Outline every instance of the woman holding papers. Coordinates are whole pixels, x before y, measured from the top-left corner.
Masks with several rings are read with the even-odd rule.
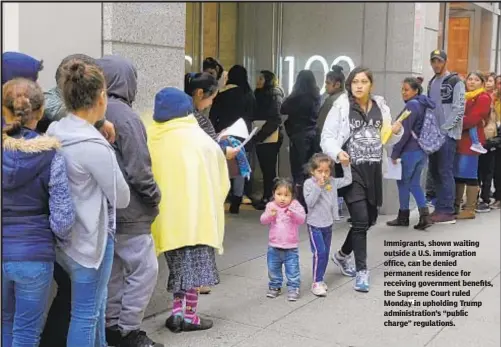
[[[420,218],[418,224],[414,226],[415,229],[424,230],[432,224],[430,218],[425,196],[421,184],[421,173],[427,162],[427,155],[421,148],[417,140],[422,130],[427,108],[435,109],[435,103],[425,95],[422,95],[422,86],[416,78],[413,77],[404,79],[402,86],[402,96],[406,104],[400,115],[410,111],[410,115],[402,122],[404,129],[404,133],[401,140],[394,146],[391,157],[394,163],[397,164],[399,159],[401,160],[402,170],[402,177],[397,182],[399,194],[400,207],[397,218],[394,220],[387,222],[387,226],[409,226],[409,216],[410,212],[409,207],[410,194],[412,193],[419,209]]]
[[[216,133],[220,133],[225,129],[231,126],[240,119],[244,120],[250,133],[251,123],[255,111],[256,105],[255,97],[249,84],[247,71],[243,66],[235,65],[228,71],[228,80],[225,87],[219,90],[211,108],[209,118],[215,129]],[[241,175],[237,175],[232,178],[232,191],[230,213],[234,214],[238,214],[244,193],[245,183],[245,177]],[[241,142],[245,139],[237,138]],[[246,146],[248,151],[250,146]],[[248,197],[251,192],[247,192]]]
[[[263,198],[254,206],[258,210],[264,210],[272,195],[274,180],[277,176],[277,166],[278,154],[283,141],[283,135],[281,129],[282,120],[281,118],[280,109],[284,95],[283,91],[278,85],[278,80],[275,74],[270,71],[264,70],[260,72],[254,93],[257,105],[257,110],[254,116],[254,125],[260,129],[253,139],[256,144],[256,153],[263,176]]]
[[[346,165],[351,163],[353,184],[348,187],[344,195],[352,220],[352,224],[343,246],[333,256],[334,263],[341,267],[342,273],[348,276],[356,275],[354,290],[365,292],[369,292],[369,274],[367,268],[367,232],[371,226],[375,224],[378,214],[378,208],[382,205],[383,165],[386,155],[383,149],[384,144],[390,145],[398,142],[403,134],[402,124],[396,121],[392,126],[390,110],[383,98],[371,95],[371,91],[373,87],[373,74],[369,69],[358,67],[351,72],[346,81],[346,87],[347,93],[340,96],[334,103],[327,117],[321,136],[321,147],[323,151],[336,161]],[[390,135],[386,143],[382,143],[382,136],[388,128]],[[353,251],[355,258],[356,274],[351,263],[351,255]]]

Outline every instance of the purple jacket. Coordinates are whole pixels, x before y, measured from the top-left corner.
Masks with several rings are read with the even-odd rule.
[[[404,129],[404,133],[401,139],[393,148],[391,158],[396,159],[401,158],[402,153],[406,152],[419,150],[420,147],[416,139],[412,136],[412,131],[418,136],[420,135],[425,117],[427,107],[428,108],[435,109],[435,103],[425,95],[419,95],[406,102],[405,108],[404,108],[400,114],[408,110],[411,112],[410,116],[403,121],[402,124]]]

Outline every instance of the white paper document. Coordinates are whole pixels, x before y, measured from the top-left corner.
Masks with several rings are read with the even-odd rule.
[[[254,128],[250,134],[244,141],[240,146],[236,147],[239,150],[241,150],[252,138],[257,132],[260,129],[258,128]]]
[[[220,140],[224,137],[229,136],[239,137],[240,138],[247,139],[249,136],[247,125],[244,120],[241,118],[238,120],[232,125],[221,132],[218,137],[218,140]]]
[[[387,171],[384,175],[385,180],[386,179],[401,180],[402,176],[402,166],[400,160],[397,161],[397,164],[394,164],[392,160],[389,157],[388,160]]]

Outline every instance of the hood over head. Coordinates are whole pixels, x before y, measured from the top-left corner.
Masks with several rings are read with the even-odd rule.
[[[97,63],[103,70],[107,86],[107,92],[108,96],[112,96],[123,99],[130,107],[135,100],[137,93],[137,71],[132,62],[125,58],[118,55],[109,55],[97,60]]]
[[[60,147],[60,143],[55,138],[46,136],[39,136],[34,131],[23,128],[19,136],[4,138],[2,142],[3,155],[2,170],[2,187],[8,190],[20,187],[34,180],[52,161],[53,151]]]
[[[182,91],[176,88],[169,87],[163,89],[156,94],[155,101],[153,119],[157,122],[165,122],[177,118],[185,117],[193,112],[193,107],[192,98]]]
[[[33,81],[37,81],[39,72],[43,69],[43,62],[36,59],[28,55],[22,53],[16,52],[6,52],[2,54],[2,85],[11,80],[15,78],[25,78]]]

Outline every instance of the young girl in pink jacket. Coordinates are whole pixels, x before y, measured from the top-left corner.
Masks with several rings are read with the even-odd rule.
[[[270,298],[275,298],[281,294],[281,289],[283,282],[282,266],[284,266],[287,279],[288,295],[288,301],[297,301],[299,297],[300,279],[299,256],[298,246],[299,242],[299,226],[305,223],[306,214],[304,209],[300,203],[294,199],[294,188],[292,182],[284,179],[277,179],[273,191],[274,199],[267,204],[265,211],[261,217],[261,223],[265,225],[270,225],[269,240],[269,244],[267,256],[268,272],[270,280],[267,295]]]

